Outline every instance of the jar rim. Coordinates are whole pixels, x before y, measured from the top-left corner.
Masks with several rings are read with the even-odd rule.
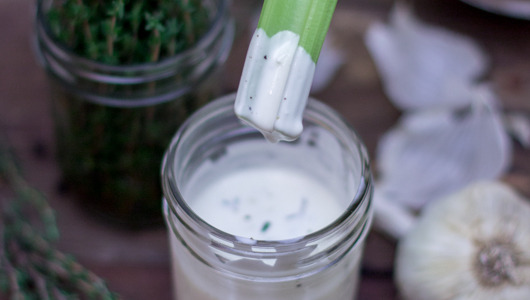
[[[230,0],[205,0],[206,8],[210,11],[211,21],[205,33],[190,47],[169,57],[163,58],[156,62],[114,65],[90,59],[77,54],[56,39],[46,19],[46,7],[51,4],[50,0],[38,0],[35,25],[35,55],[52,80],[64,91],[88,102],[111,107],[132,108],[151,106],[173,101],[182,101],[183,97],[193,92],[203,84],[212,84],[210,80],[219,74],[223,65],[228,58],[235,36],[235,25],[229,9]]]
[[[67,47],[55,37],[46,19],[43,6],[45,0],[37,0],[36,10],[37,35],[49,42],[54,42],[55,46],[52,50],[55,56],[66,60],[75,61],[83,65],[106,72],[140,72],[151,69],[155,66],[159,68],[164,68],[169,67],[182,61],[185,61],[191,57],[193,53],[210,45],[216,37],[223,29],[222,23],[226,16],[230,0],[219,0],[215,15],[212,19],[208,30],[203,33],[198,41],[190,47],[174,55],[166,57],[156,62],[150,62],[126,64],[111,64],[87,58],[76,53]]]
[[[221,230],[213,226],[198,216],[184,200],[174,176],[174,165],[176,153],[186,133],[197,121],[217,115],[234,114],[233,107],[235,93],[223,96],[211,102],[189,117],[181,126],[173,138],[164,156],[161,171],[163,188],[167,205],[166,210],[176,215],[180,208],[190,219],[194,226],[208,229],[210,235],[204,236],[199,232],[193,231],[204,240],[212,239],[212,236],[218,241],[233,245],[226,248],[234,249],[238,246],[251,246],[256,249],[277,249],[272,253],[258,251],[259,258],[276,257],[282,253],[291,251],[293,247],[306,245],[334,233],[357,217],[361,212],[365,215],[359,222],[362,226],[363,235],[371,222],[371,213],[372,209],[371,198],[373,187],[372,178],[369,165],[369,158],[363,143],[355,131],[340,115],[327,105],[313,98],[309,98],[304,118],[321,119],[317,120],[329,128],[329,121],[338,124],[340,130],[346,130],[348,138],[353,144],[361,162],[360,181],[354,196],[342,214],[326,226],[306,235],[280,240],[262,240],[239,236]]]

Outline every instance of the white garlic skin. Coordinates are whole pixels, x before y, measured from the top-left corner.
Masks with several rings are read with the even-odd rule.
[[[473,184],[459,192],[429,204],[423,211],[415,227],[399,242],[396,255],[395,276],[396,285],[405,300],[530,300],[530,203],[506,185],[499,182],[487,181]]]

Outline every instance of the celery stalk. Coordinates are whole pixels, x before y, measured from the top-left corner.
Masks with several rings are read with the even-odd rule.
[[[288,30],[293,32],[300,36],[299,46],[303,48],[308,52],[315,63],[317,62],[336,4],[338,0],[265,0],[261,13],[258,28],[262,28],[267,34],[270,37],[283,30]]]
[[[295,139],[302,133],[302,116],[308,98],[316,64],[336,5],[337,0],[265,0],[261,13],[258,26],[250,44],[238,91],[234,108],[239,118],[260,130],[271,141],[285,140],[290,141]]]

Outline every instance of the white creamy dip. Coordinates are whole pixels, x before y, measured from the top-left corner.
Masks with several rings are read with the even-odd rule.
[[[263,166],[256,166],[230,172],[218,180],[201,184],[201,188],[198,193],[190,196],[193,201],[189,205],[198,215],[216,228],[235,235],[258,240],[280,240],[298,237],[312,233],[324,227],[340,216],[343,209],[335,199],[338,195],[314,178],[294,169]],[[195,179],[202,182],[199,177]]]
[[[257,28],[250,43],[237,94],[234,108],[237,116],[263,133],[266,138],[271,141],[285,140],[291,141],[297,138],[303,130],[302,123],[303,112],[307,102],[316,66],[308,52],[298,45],[300,36],[288,30],[279,32],[269,38],[263,29]]]
[[[271,144],[261,139],[232,145],[224,149],[221,155],[213,160],[205,161],[190,178],[182,192],[189,205],[198,216],[211,225],[233,235],[260,240],[280,240],[300,237],[316,231],[330,224],[342,214],[353,197],[353,191],[342,182],[331,179],[337,176],[324,157],[319,161],[314,160],[319,154],[323,156],[329,151],[336,149],[331,141],[325,144],[326,150],[318,146],[302,147],[288,143]],[[319,140],[324,141],[331,137],[319,129]],[[303,138],[300,143],[310,143],[313,141]],[[313,128],[307,133],[317,131]],[[346,175],[343,180],[349,180]]]

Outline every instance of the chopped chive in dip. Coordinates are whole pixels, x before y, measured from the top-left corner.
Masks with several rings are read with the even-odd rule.
[[[261,232],[265,232],[269,229],[270,225],[271,225],[269,221],[266,221],[263,225],[261,229]]]

